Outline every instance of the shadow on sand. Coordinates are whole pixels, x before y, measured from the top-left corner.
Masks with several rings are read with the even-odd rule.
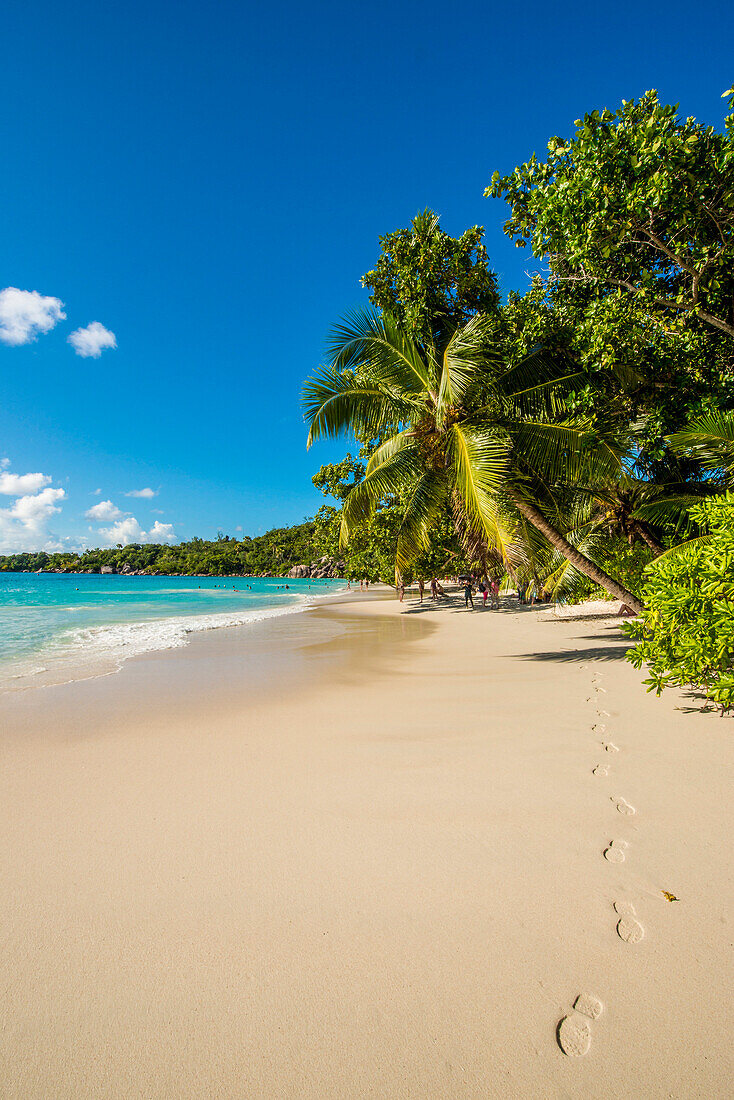
[[[548,651],[518,654],[519,659],[536,661],[581,662],[593,660],[598,661],[610,662],[623,660],[630,647],[630,645],[611,645],[592,647],[581,649]]]
[[[428,595],[424,601],[414,606],[405,606],[402,614],[411,615],[444,612],[464,612],[471,611],[472,607],[465,607],[463,595],[450,594],[434,602]],[[538,610],[535,608],[518,606],[516,601],[500,598],[500,607],[496,609],[482,606],[481,595],[474,600],[474,611],[481,614],[516,614]]]

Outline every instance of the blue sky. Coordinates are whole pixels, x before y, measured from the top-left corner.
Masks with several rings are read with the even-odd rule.
[[[376,260],[378,235],[407,224],[418,210],[430,205],[453,234],[479,222],[503,290],[524,287],[533,260],[503,238],[504,205],[482,198],[493,169],[509,170],[558,134],[568,134],[583,111],[618,105],[652,87],[684,113],[719,125],[724,113],[720,94],[734,82],[734,10],[729,3],[585,5],[378,2],[371,5],[219,2],[35,3],[5,0],[0,44],[2,265],[0,284],[60,300],[63,306],[34,301],[31,308],[66,316],[29,343],[0,343],[0,455],[9,459],[0,473],[0,550],[49,544],[80,545],[129,538],[254,533],[313,514],[323,500],[309,481],[317,466],[344,453],[340,445],[322,445],[307,454],[299,404],[301,380],[320,362],[328,328],[342,312],[365,299],[358,279]],[[81,329],[81,351],[100,350],[99,357],[79,355],[67,338]],[[45,480],[16,481],[30,471]],[[12,317],[19,303],[5,300]],[[126,496],[146,488],[153,496]]]

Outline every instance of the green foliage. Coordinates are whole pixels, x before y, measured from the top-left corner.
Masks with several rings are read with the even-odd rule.
[[[734,494],[728,493],[723,497],[694,506],[691,511],[694,521],[709,534],[707,538],[693,541],[678,552],[657,558],[647,569],[643,591],[646,607],[642,620],[625,624],[625,632],[638,643],[630,652],[629,659],[637,669],[646,664],[651,675],[643,682],[659,695],[668,686],[700,687],[724,712],[734,706]]]
[[[313,519],[292,527],[274,529],[261,536],[238,540],[221,534],[214,542],[196,538],[176,545],[132,544],[121,548],[87,550],[80,554],[49,554],[45,552],[0,556],[0,571],[24,571],[99,572],[102,566],[109,566],[120,572],[128,565],[130,571],[144,571],[148,574],[221,576],[251,574],[282,575],[293,565],[311,562],[314,558],[313,538],[315,525]]]
[[[565,400],[569,412],[624,432],[635,427],[635,466],[645,477],[660,480],[686,479],[691,470],[672,455],[664,437],[679,430],[690,420],[713,409],[734,408],[734,340],[710,328],[664,324],[650,316],[643,303],[617,290],[552,279],[547,284],[537,276],[526,294],[511,294],[499,314],[496,337],[512,362],[539,344],[556,354],[566,354],[584,373]]]
[[[407,333],[417,340],[427,341],[435,335],[437,326],[448,323],[454,326],[465,324],[475,313],[494,309],[499,301],[496,276],[488,268],[486,250],[482,242],[483,228],[475,225],[456,239],[441,230],[438,215],[427,209],[415,218],[409,227],[388,234],[380,238],[381,253],[374,269],[363,276],[362,285],[370,290],[370,300],[377,309],[392,316]]]
[[[528,246],[548,265],[548,280],[537,277],[527,295],[511,295],[503,312],[509,340],[528,348],[535,342],[566,349],[590,376],[568,399],[569,411],[635,431],[634,464],[638,474],[684,494],[686,482],[699,476],[697,464],[672,452],[665,439],[692,420],[734,408],[734,112],[726,117],[723,132],[692,119],[679,119],[676,106],[661,104],[653,91],[615,111],[592,111],[576,122],[577,130],[569,139],[551,138],[546,158],[533,157],[505,177],[496,172],[485,194],[506,199],[512,210],[504,231],[520,246]],[[723,94],[734,111],[732,89]]]

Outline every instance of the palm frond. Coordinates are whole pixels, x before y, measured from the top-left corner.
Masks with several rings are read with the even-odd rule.
[[[613,445],[583,423],[568,421],[564,423],[551,423],[535,420],[525,420],[507,425],[507,431],[513,442],[514,452],[525,467],[545,484],[551,485],[559,483],[573,486],[580,483],[592,484],[614,479],[621,469],[621,456]]]
[[[666,550],[655,558],[651,564],[657,564],[665,560],[678,559],[676,560],[691,558],[697,555],[699,551],[712,541],[715,536],[709,534],[705,534],[689,539]]]
[[[567,380],[581,376],[588,377],[566,353],[554,351],[544,346],[538,345],[531,350],[520,362],[502,372],[498,377],[497,384],[502,393],[509,398],[518,397],[546,384],[560,384]]]
[[[509,400],[511,408],[517,417],[528,416],[547,419],[562,419],[568,415],[567,396],[573,392],[575,387],[587,380],[588,376],[583,372],[578,371],[543,382],[512,394]]]
[[[369,458],[366,470],[367,476],[391,459],[400,451],[415,444],[415,434],[407,429],[391,436],[375,449]]]
[[[470,525],[485,535],[490,545],[499,549],[505,541],[495,496],[501,487],[507,466],[507,447],[489,427],[454,424],[452,428],[452,453],[455,483],[465,514]]]
[[[377,385],[360,382],[351,371],[344,371],[330,367],[321,367],[303,384],[302,403],[305,421],[309,424],[308,447],[317,439],[352,434],[366,438],[374,438],[387,428],[395,428],[414,413],[416,406],[396,393],[386,391]]]
[[[378,314],[375,310],[364,308],[351,311],[332,329],[328,350],[331,366],[337,370],[353,370],[383,386],[393,388],[409,396],[422,394],[434,390],[437,383],[435,372],[430,370],[419,345],[406,334],[389,314]]]
[[[437,521],[444,513],[449,491],[449,484],[445,471],[428,471],[419,478],[410,494],[398,535],[396,558],[397,567],[401,572],[421,553],[430,548],[430,534]]]
[[[487,319],[483,314],[477,314],[465,325],[455,329],[445,346],[442,359],[438,406],[439,421],[443,420],[446,411],[466,403],[472,392],[485,376],[487,367],[498,360],[498,353],[491,348]]]
[[[631,518],[651,523],[656,525],[671,524],[677,527],[689,525],[688,514],[691,507],[702,502],[703,497],[699,494],[678,494],[676,495],[662,496],[657,499],[649,501],[641,505],[632,513]]]
[[[350,530],[359,522],[371,516],[378,501],[393,494],[406,490],[421,474],[420,456],[416,447],[406,447],[396,452],[383,463],[375,468],[351,489],[343,504],[340,534],[340,545],[345,546],[348,542]]]
[[[679,454],[687,454],[699,461],[704,469],[713,473],[726,472],[730,477],[734,472],[734,412],[713,412],[700,417],[669,437],[668,441],[672,449]]]

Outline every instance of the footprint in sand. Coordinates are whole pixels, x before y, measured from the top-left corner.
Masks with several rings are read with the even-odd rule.
[[[609,769],[609,765],[604,765],[600,764],[593,768],[593,774],[601,776],[607,776]]]
[[[628,843],[623,840],[612,840],[609,845],[604,851],[604,858],[613,863],[624,863],[626,856],[626,851],[628,847]]]
[[[588,1051],[591,1043],[591,1031],[589,1019],[594,1020],[600,1016],[603,1010],[602,1002],[592,994],[582,993],[576,999],[573,1006],[575,1012],[562,1018],[557,1027],[557,1040],[563,1052],[570,1057],[577,1057],[585,1055]]]
[[[616,912],[620,917],[616,929],[618,934],[623,941],[630,944],[637,944],[644,938],[644,931],[643,927],[636,919],[636,912],[634,906],[628,902],[614,902],[614,908]]]
[[[592,731],[594,731],[602,733],[606,731],[606,724],[597,723],[592,726]]]
[[[605,710],[601,709],[598,711],[599,715],[606,717],[610,717],[610,713]]]
[[[619,813],[630,816],[636,814],[636,809],[627,802],[624,798],[612,796],[611,801],[615,803]]]
[[[614,743],[608,742],[610,743],[603,743],[604,749],[608,752],[618,752],[619,748]]]

